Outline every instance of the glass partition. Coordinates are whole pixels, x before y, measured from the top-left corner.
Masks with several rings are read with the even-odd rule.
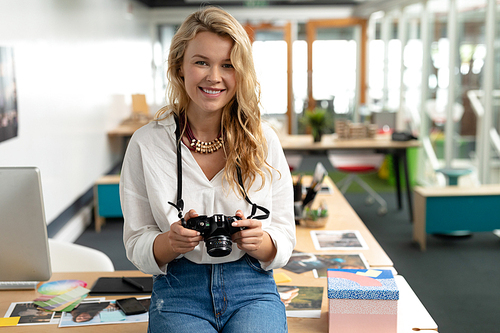
[[[294,106],[294,110],[296,114],[301,114],[306,106],[307,101],[308,97],[308,89],[307,84],[308,84],[307,61],[307,41],[303,39],[300,39],[301,35],[299,33],[299,40],[295,40],[293,43],[293,84]]]
[[[153,72],[154,79],[155,99],[154,103],[160,106],[166,104],[166,96],[165,94],[167,85],[166,74],[168,65],[167,62],[171,41],[179,26],[177,25],[162,25],[158,27],[158,40],[154,44]]]
[[[494,57],[493,76],[493,101],[492,105],[493,109],[493,116],[492,127],[497,131],[494,131],[493,146],[493,151],[491,155],[491,166],[490,183],[500,183],[500,138],[498,134],[500,131],[500,3],[496,3],[496,20],[494,26],[495,35],[494,44],[494,49],[493,53]]]
[[[253,44],[253,52],[255,68],[257,73],[257,77],[261,85],[261,101],[263,114],[285,114],[287,110],[287,44],[281,35],[280,40],[260,40],[256,39]]]
[[[405,8],[402,14],[404,20],[402,48],[403,52],[401,70],[402,68],[400,103],[401,116],[404,117],[402,129],[410,130],[415,136],[419,136],[420,128],[420,107],[422,88],[421,80],[423,67],[423,48],[421,36],[421,26],[422,4],[416,4]]]
[[[445,137],[445,130],[447,110],[450,75],[449,73],[450,47],[448,36],[448,21],[449,1],[429,1],[431,19],[429,21],[430,41],[430,61],[428,82],[428,94],[427,99],[423,101],[423,108],[425,113],[422,120],[427,122],[428,133],[433,149],[435,155],[440,162],[440,167],[444,166],[445,151],[444,147]],[[457,120],[460,121],[459,115]],[[451,89],[455,89],[454,85]]]
[[[485,34],[486,0],[476,0],[472,8],[469,1],[461,0],[457,1],[458,13],[457,23],[458,27],[458,43],[459,61],[457,64],[457,70],[459,79],[457,80],[458,92],[457,99],[463,108],[461,118],[458,122],[455,149],[456,149],[453,156],[458,166],[462,166],[468,168],[472,168],[474,172],[470,181],[474,183],[478,182],[477,174],[478,168],[480,163],[477,158],[477,143],[481,140],[480,136],[482,131],[478,129],[478,125],[481,121],[482,115],[477,113],[471,104],[469,96],[471,91],[480,91],[484,90],[484,80],[485,70],[484,66],[486,53]]]
[[[313,49],[312,53],[313,57],[313,98],[319,106],[340,115],[352,115],[355,107],[357,56],[357,44],[355,38],[355,27],[345,27],[341,28],[318,28],[316,39],[313,43]]]
[[[473,185],[481,183],[500,183],[500,93],[500,2],[493,0],[431,0],[404,6],[382,6],[384,11],[374,11],[369,19],[368,65],[368,105],[371,111],[391,110],[399,107],[399,112],[405,116],[402,128],[410,130],[420,138],[423,147],[419,159],[419,175],[418,182],[424,185],[445,185],[444,176],[435,170],[445,167],[467,169],[472,171],[471,175],[458,178],[465,185]],[[400,80],[396,78],[398,64]]]
[[[378,123],[377,118],[390,119],[385,126],[382,126],[380,130],[390,131],[395,129],[396,123],[396,113],[400,106],[401,68],[401,48],[402,42],[398,37],[398,21],[396,12],[377,12],[370,16],[369,27],[368,56],[368,102],[366,106],[366,115],[371,115],[374,117],[373,122]]]
[[[295,38],[295,23],[282,21],[274,21],[272,22],[261,22],[257,24],[245,23],[245,28],[252,42],[254,64],[261,90],[260,101],[260,105],[263,118],[270,123],[277,132],[281,134],[294,133],[294,125],[292,79],[292,42]]]
[[[485,49],[484,42],[484,1],[477,1],[477,6],[469,7],[465,1],[456,1],[456,15],[452,15],[454,10],[450,5],[453,1],[437,1],[428,2],[429,17],[427,21],[429,34],[430,60],[429,73],[425,89],[429,92],[421,97],[423,110],[420,121],[425,122],[424,127],[428,129],[428,133],[422,133],[425,152],[424,156],[430,163],[424,164],[432,170],[422,172],[424,183],[439,183],[439,177],[432,171],[444,167],[450,167],[477,170],[476,152],[477,132],[477,115],[472,106],[468,96],[468,91],[481,89]],[[472,176],[460,178],[468,183],[477,183],[477,173],[473,173]],[[430,143],[431,147],[425,145],[426,141]],[[447,120],[450,113],[452,121]],[[409,38],[407,48],[411,45]]]
[[[384,87],[384,60],[385,56],[384,47],[384,42],[381,38],[381,26],[383,15],[383,13],[378,12],[371,15],[368,25],[368,85],[368,92],[367,97],[369,109],[373,111],[381,111],[383,107]]]

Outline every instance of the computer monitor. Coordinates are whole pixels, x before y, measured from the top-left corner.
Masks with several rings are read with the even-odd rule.
[[[396,122],[396,113],[394,112],[382,111],[380,112],[372,112],[371,115],[371,121],[372,123],[377,125],[378,129],[382,129],[385,131],[394,130]]]
[[[0,281],[45,281],[51,278],[51,268],[47,235],[47,228],[45,216],[39,168],[33,167],[0,167]]]

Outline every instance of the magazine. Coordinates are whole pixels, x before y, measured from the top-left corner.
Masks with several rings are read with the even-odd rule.
[[[288,286],[278,286],[278,291],[283,302],[285,304],[287,317],[316,318],[320,318],[321,314],[321,308],[323,296],[323,287]]]

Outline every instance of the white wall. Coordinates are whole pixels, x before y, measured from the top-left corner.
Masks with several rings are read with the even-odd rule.
[[[13,46],[14,50],[19,118],[19,132],[17,137],[0,143],[0,166],[24,165],[37,166],[41,170],[47,221],[51,222],[90,188],[98,177],[108,172],[121,159],[120,142],[107,138],[107,132],[130,115],[130,94],[144,92],[150,105],[154,99],[153,85],[151,33],[156,23],[180,23],[195,8],[150,10],[131,0],[0,0],[0,46]],[[242,22],[277,19],[304,20],[308,18],[336,18],[349,16],[352,7],[336,7],[291,9],[287,8],[274,9],[225,8]],[[157,106],[151,106],[151,112],[156,111]]]
[[[148,99],[152,97],[152,87],[150,27],[147,18],[147,10],[136,3],[123,0],[0,0],[0,46],[14,46],[14,53],[19,115],[19,132],[17,137],[0,143],[0,166],[33,165],[41,170],[47,221],[51,222],[91,187],[96,179],[110,170],[120,159],[119,142],[108,140],[107,132],[130,115],[130,95],[134,93],[145,93]]]

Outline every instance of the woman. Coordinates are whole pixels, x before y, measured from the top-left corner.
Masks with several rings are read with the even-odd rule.
[[[271,128],[261,123],[258,88],[249,39],[241,25],[230,15],[219,8],[206,7],[190,15],[181,26],[172,41],[168,60],[169,106],[159,110],[154,121],[135,132],[128,146],[121,175],[120,193],[125,222],[124,241],[128,257],[142,272],[155,275],[150,311],[149,332],[287,332],[285,308],[279,297],[271,270],[285,266],[295,245],[292,180],[279,140]],[[229,255],[214,257],[208,253],[203,230],[183,226],[198,215],[229,217],[226,222],[239,231],[226,235],[233,243]],[[266,214],[255,216],[257,207]],[[184,216],[183,207],[188,211]]]

